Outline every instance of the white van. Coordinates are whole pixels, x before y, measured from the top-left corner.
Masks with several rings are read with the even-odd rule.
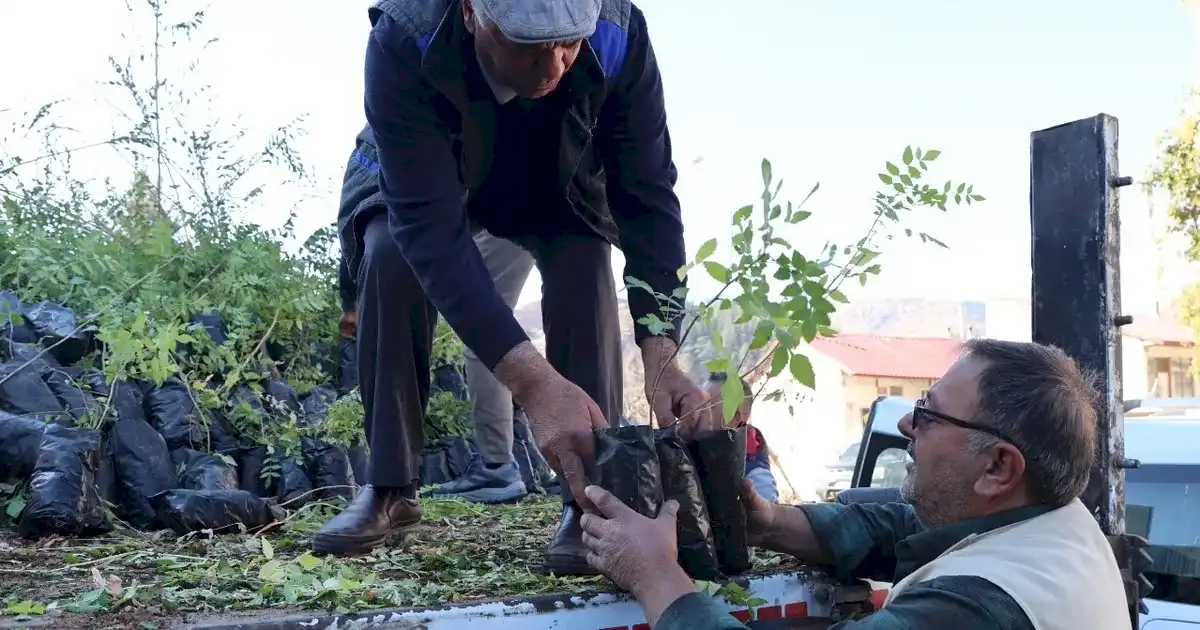
[[[1194,412],[1200,409],[1200,401],[1164,400],[1127,401],[1124,426],[1126,458],[1139,461],[1139,467],[1126,470],[1126,532],[1147,538],[1154,564],[1147,576],[1155,588],[1145,602],[1147,611],[1139,616],[1139,630],[1200,630],[1200,419]],[[852,490],[839,496],[837,500],[870,501],[899,500],[898,481],[881,485],[873,473],[877,462],[907,457],[908,439],[899,433],[898,423],[912,408],[916,401],[899,397],[883,397],[873,405],[856,464]],[[857,489],[878,488],[877,492]]]

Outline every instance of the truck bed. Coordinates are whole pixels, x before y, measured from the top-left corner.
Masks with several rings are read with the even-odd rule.
[[[557,523],[561,504],[557,498],[540,497],[505,506],[479,506],[451,500],[422,500],[426,521],[409,534],[364,557],[342,559],[316,557],[308,552],[309,536],[335,511],[335,506],[315,502],[295,511],[276,527],[253,536],[244,534],[175,536],[169,532],[143,533],[125,529],[96,539],[48,539],[34,543],[5,532],[0,538],[0,593],[4,607],[0,627],[107,628],[336,628],[351,627],[502,628],[621,628],[643,623],[638,606],[601,577],[551,577],[533,572]],[[766,600],[761,616],[829,615],[848,591],[776,554],[759,554],[748,580],[749,594],[727,587],[731,610],[745,611],[750,597]],[[557,625],[569,614],[569,626]]]

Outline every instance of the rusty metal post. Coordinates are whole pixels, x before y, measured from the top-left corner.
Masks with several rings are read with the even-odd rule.
[[[1103,114],[1031,133],[1030,199],[1032,239],[1032,337],[1035,342],[1058,346],[1099,377],[1100,395],[1097,408],[1099,451],[1084,499],[1106,534],[1117,535],[1124,533],[1123,415],[1120,325],[1129,319],[1122,318],[1119,279],[1119,228],[1118,187],[1128,182],[1119,177],[1117,158],[1118,123],[1114,117]]]

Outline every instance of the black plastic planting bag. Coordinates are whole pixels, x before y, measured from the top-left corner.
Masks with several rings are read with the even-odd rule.
[[[165,380],[162,385],[150,391],[143,401],[149,421],[164,438],[170,451],[180,448],[205,448],[207,440],[202,420],[196,408],[192,393],[184,383],[173,376]]]
[[[270,455],[266,446],[258,446],[242,450],[237,457],[240,489],[250,492],[260,497],[272,497],[282,502],[289,502],[288,507],[293,509],[307,501],[300,497],[311,498],[312,484],[303,466],[293,458],[285,456]]]
[[[79,327],[75,313],[63,306],[49,302],[42,302],[25,310],[25,316],[31,326],[54,357],[63,364],[71,364],[86,356],[93,348],[92,327]]]
[[[156,515],[149,498],[178,486],[177,476],[164,438],[143,419],[118,417],[109,430],[108,437],[112,446],[118,501],[126,521],[140,529],[153,529],[156,525]]]
[[[711,580],[718,577],[719,571],[712,528],[703,491],[697,471],[684,441],[679,436],[675,427],[654,431],[655,447],[660,464],[663,500],[676,500],[680,505],[677,517],[677,544],[679,565],[694,579]]]
[[[253,494],[242,490],[200,490],[176,489],[160,493],[151,499],[160,522],[179,535],[207,530],[216,533],[237,533],[244,527],[247,531],[258,530],[274,521],[274,515],[266,502]]]
[[[301,437],[302,451],[312,483],[321,498],[343,497],[349,499],[354,495],[354,477],[349,458],[345,448],[310,437]]]
[[[16,295],[6,291],[0,291],[0,359],[9,358],[10,344],[38,343],[38,339],[34,329],[30,326],[22,313],[22,303]]]
[[[76,420],[83,420],[90,417],[89,425],[94,426],[98,423],[103,408],[99,405],[91,393],[75,384],[72,376],[73,370],[65,369],[52,369],[42,373],[42,378],[63,408]]]
[[[530,492],[540,492],[547,491],[554,481],[554,474],[543,455],[536,445],[534,437],[529,427],[527,418],[523,410],[515,409],[513,417],[513,455],[521,470],[522,476]],[[528,461],[528,470],[524,467]]]
[[[654,444],[652,427],[645,425],[601,429],[595,433],[596,450],[594,483],[608,491],[637,512],[649,518],[656,518],[663,499],[659,463]]]
[[[189,449],[179,449],[171,453],[171,461],[179,478],[180,486],[185,489],[200,490],[230,490],[239,489],[236,471],[218,456]]]
[[[746,514],[740,499],[740,493],[745,470],[746,448],[746,427],[736,429],[725,429],[705,434],[688,445],[702,485],[712,527],[717,557],[721,571],[731,576],[742,573],[751,568],[746,526]]]
[[[45,364],[33,363],[26,365],[26,361],[19,358],[14,358],[0,365],[0,410],[20,415],[32,416],[46,420],[56,419],[65,412],[51,388],[43,380],[41,375],[49,369]]]
[[[20,517],[19,530],[26,537],[40,537],[50,535],[91,535],[111,530],[96,485],[96,478],[101,450],[101,435],[99,431],[82,428],[74,428],[51,424],[45,428],[35,471],[30,481],[29,497]]]
[[[106,380],[105,376],[98,372],[84,372],[80,379],[87,384],[93,396],[99,396],[107,399],[100,406],[108,409],[108,414],[123,420],[139,420],[146,423],[146,414],[143,407],[144,395],[142,388],[136,382],[121,380],[117,380],[110,384]]]
[[[472,447],[463,437],[449,437],[441,439],[434,444],[424,449],[419,473],[421,486],[438,485],[457,479],[464,474],[471,460]]]
[[[264,385],[263,402],[268,411],[274,416],[281,419],[286,419],[292,414],[299,420],[304,420],[304,412],[297,392],[291,385],[281,380],[274,379],[267,381]]]
[[[33,472],[37,463],[43,435],[47,424],[35,418],[14,415],[0,410],[0,481],[16,478],[21,479],[29,477]]]
[[[432,370],[431,393],[443,392],[450,392],[454,399],[460,401],[468,401],[468,396],[465,378],[461,369],[453,365],[443,365]]]
[[[332,405],[337,399],[337,392],[329,387],[319,385],[313,388],[308,394],[301,398],[300,402],[304,415],[310,424],[317,426],[325,420]]]

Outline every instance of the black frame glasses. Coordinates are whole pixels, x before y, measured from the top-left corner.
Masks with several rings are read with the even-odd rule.
[[[923,424],[931,421],[941,421],[964,429],[982,432],[997,438],[1014,446],[1020,448],[1013,439],[1001,431],[988,426],[965,421],[927,408],[919,404],[914,406],[912,424],[914,430],[919,430]]]

